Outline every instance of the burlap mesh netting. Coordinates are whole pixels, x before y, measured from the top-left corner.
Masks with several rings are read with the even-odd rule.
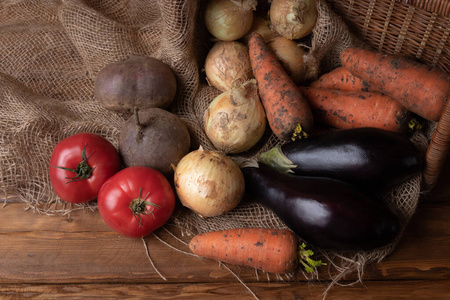
[[[206,107],[219,92],[206,84],[202,70],[203,59],[212,42],[201,25],[199,15],[203,1],[161,0],[99,1],[63,0],[3,0],[0,5],[0,121],[1,189],[5,198],[11,195],[18,196],[28,208],[40,213],[53,214],[65,214],[77,209],[96,209],[96,204],[70,205],[61,203],[52,190],[48,175],[48,164],[52,150],[58,141],[73,134],[84,131],[99,133],[118,147],[118,137],[122,123],[127,117],[106,110],[98,104],[93,94],[93,81],[97,73],[107,64],[127,58],[131,54],[142,54],[158,58],[169,64],[177,75],[179,86],[175,102],[171,110],[179,115],[189,127],[194,147],[201,145],[208,150],[213,148],[202,130],[202,116]],[[310,77],[339,65],[338,54],[344,47],[361,43],[350,34],[342,20],[330,10],[324,0],[318,1],[319,19],[312,35],[308,58]],[[284,224],[270,211],[257,204],[244,201],[239,207],[223,216],[210,219],[203,219],[183,208],[175,214],[171,221],[183,229],[184,234],[239,227],[264,227],[283,228]],[[352,272],[361,273],[367,264],[381,260],[394,249],[396,242],[384,248],[367,252],[339,253],[316,250],[318,257],[322,257],[340,275],[332,278],[337,281]],[[385,199],[399,216],[405,226],[415,211],[419,196],[421,175],[386,193]],[[248,158],[262,151],[280,142],[270,134],[265,136],[253,152],[245,153]],[[413,140],[424,150],[429,140],[429,134],[417,132]]]

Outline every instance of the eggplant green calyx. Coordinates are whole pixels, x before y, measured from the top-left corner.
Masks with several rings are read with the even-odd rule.
[[[75,169],[68,168],[56,166],[51,166],[53,167],[61,169],[72,172],[76,174],[76,176],[72,177],[66,177],[66,179],[71,179],[65,183],[69,183],[86,179],[88,179],[91,175],[96,166],[92,167],[87,163],[87,161],[92,154],[93,152],[87,158],[86,155],[86,148],[87,144],[85,144],[82,151],[82,160],[80,161]]]
[[[305,250],[306,246],[303,242],[300,246],[299,244],[298,257],[299,261],[304,267],[307,273],[313,273],[316,268],[321,266],[326,265],[326,263],[322,263],[321,260],[316,261],[311,258],[314,254],[315,253],[311,250]]]
[[[138,198],[131,200],[129,207],[131,210],[135,218],[138,219],[139,223],[139,227],[142,227],[142,215],[147,215],[152,214],[155,219],[155,216],[153,212],[155,208],[160,208],[162,207],[158,205],[149,201],[146,201],[149,195],[149,193],[144,197],[146,198],[142,198],[142,186],[139,190],[139,193]],[[154,207],[150,210],[146,209],[148,205]]]
[[[259,158],[258,157],[259,162],[263,163],[283,173],[295,173],[291,170],[297,167],[293,162],[286,157],[283,152],[280,145],[279,145],[265,152],[260,153]]]

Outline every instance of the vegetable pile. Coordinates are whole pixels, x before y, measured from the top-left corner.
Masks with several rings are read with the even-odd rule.
[[[383,200],[382,193],[420,174],[423,164],[423,154],[408,137],[412,130],[421,130],[417,123],[438,121],[450,90],[450,75],[410,60],[365,49],[345,49],[341,56],[342,66],[308,83],[303,59],[307,51],[300,44],[306,44],[318,17],[315,0],[272,0],[268,16],[255,16],[257,1],[210,0],[204,11],[205,23],[214,43],[205,59],[205,81],[220,92],[204,111],[203,128],[215,149],[193,148],[188,128],[180,118],[169,110],[176,95],[176,79],[169,66],[154,58],[133,56],[129,59],[109,65],[97,75],[93,93],[105,108],[129,116],[121,131],[118,149],[99,135],[83,133],[66,138],[56,145],[50,163],[50,178],[55,191],[62,200],[77,203],[97,200],[100,215],[112,230],[131,238],[142,238],[164,225],[172,216],[177,201],[203,218],[212,218],[228,213],[244,201],[258,202],[274,212],[289,229],[246,228],[198,234],[191,241],[188,247],[197,255],[279,274],[293,272],[300,263],[309,273],[324,263],[312,259],[313,252],[305,249],[305,242],[314,247],[342,251],[374,250],[393,242],[401,231],[398,217]],[[277,138],[280,145],[260,152],[259,143],[267,132]],[[253,151],[257,165],[237,164],[238,160]]]

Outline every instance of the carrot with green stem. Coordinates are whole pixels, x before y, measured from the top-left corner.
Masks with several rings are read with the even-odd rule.
[[[345,68],[341,66],[341,67],[336,68],[329,72],[322,75],[315,81],[310,84],[310,87],[317,88],[333,89],[337,90],[348,91],[372,91],[368,83],[355,76],[349,71]]]
[[[190,241],[189,246],[192,252],[197,255],[206,258],[214,259],[219,261],[236,265],[253,267],[266,272],[280,274],[285,274],[294,271],[298,265],[299,259],[301,263],[305,268],[307,272],[313,272],[314,268],[324,264],[320,261],[314,261],[311,257],[314,253],[310,250],[306,250],[304,244],[299,245],[297,236],[291,230],[278,229],[256,228],[239,228],[220,231],[207,232],[197,235]]]
[[[319,122],[336,128],[347,129],[361,127],[372,127],[379,128],[396,132],[405,132],[413,121],[412,114],[404,107],[390,97],[377,92],[347,91],[335,90],[307,87],[299,87],[307,99],[313,111],[315,119]]]
[[[260,34],[255,32],[250,35],[248,43],[249,49],[250,59],[254,75],[257,82],[261,100],[265,109],[269,125],[275,135],[282,140],[290,140],[297,134],[296,129],[301,128],[306,134],[313,128],[313,115],[308,103],[296,85],[283,68],[275,55],[270,49]]]
[[[433,121],[439,121],[441,115],[445,104],[449,96],[450,90],[450,75],[436,68],[432,68],[428,66],[401,56],[390,55],[362,48],[347,48],[341,52],[341,61],[344,67],[348,70],[355,76],[370,84],[371,88],[379,91],[390,96],[401,104],[407,109],[428,120]]]

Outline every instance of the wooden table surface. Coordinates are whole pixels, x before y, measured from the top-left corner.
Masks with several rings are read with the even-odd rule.
[[[0,299],[52,299],[56,298],[73,299],[111,298],[130,299],[213,299],[216,295],[223,299],[256,299],[223,265],[211,260],[202,260],[175,250],[160,241],[158,237],[176,248],[189,251],[184,244],[163,230],[158,230],[156,237],[152,235],[147,238],[148,252],[157,269],[166,280],[157,273],[148,259],[143,240],[124,238],[113,232],[104,224],[97,212],[81,211],[71,213],[70,217],[48,216],[24,210],[24,204],[10,198],[0,210]],[[398,246],[392,254],[382,262],[367,267],[362,282],[352,286],[335,286],[327,294],[327,299],[450,299],[450,201],[450,189],[448,182],[450,175],[450,163],[446,163],[445,168],[436,187],[420,199],[419,206]],[[329,282],[325,280],[307,281],[300,275],[293,279],[278,280],[271,277],[269,283],[266,277],[257,276],[254,269],[230,267],[259,299],[322,299]],[[355,274],[342,283],[352,283],[356,278]],[[189,237],[180,237],[182,241],[188,241]],[[327,269],[323,267],[324,276]]]

